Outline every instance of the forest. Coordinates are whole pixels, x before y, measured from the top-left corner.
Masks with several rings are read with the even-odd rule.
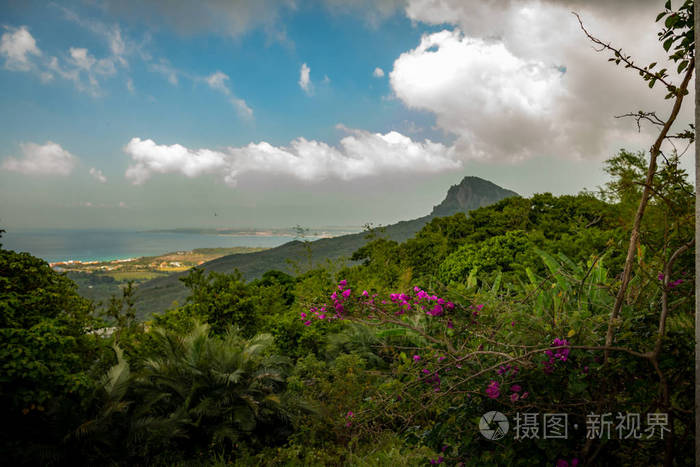
[[[182,281],[190,293],[184,304],[140,321],[134,310],[134,288],[128,286],[98,313],[95,303],[79,295],[75,283],[37,257],[0,248],[0,454],[8,465],[445,465],[477,466],[688,465],[694,464],[695,188],[680,165],[681,147],[694,141],[694,127],[673,134],[677,116],[695,71],[693,1],[673,10],[670,1],[656,19],[660,45],[676,70],[637,64],[619,48],[590,36],[620,73],[639,73],[642,85],[663,86],[668,93],[658,113],[639,111],[628,117],[659,129],[647,152],[618,151],[603,164],[610,181],[597,190],[561,196],[544,193],[526,197],[511,197],[469,213],[434,218],[409,240],[398,242],[383,237],[380,228],[366,230],[367,243],[352,255],[350,264],[339,261],[299,269],[296,274],[272,270],[249,282],[239,273],[206,272],[195,267]]]

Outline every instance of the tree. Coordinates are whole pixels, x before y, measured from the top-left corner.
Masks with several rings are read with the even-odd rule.
[[[0,416],[3,421],[0,433],[4,441],[0,453],[6,460],[42,462],[41,454],[55,455],[61,439],[68,430],[65,414],[79,412],[83,397],[90,392],[94,384],[89,370],[98,358],[101,345],[98,337],[87,333],[95,323],[92,317],[93,305],[78,295],[75,284],[64,276],[52,270],[47,263],[29,254],[0,249]]]
[[[665,51],[670,53],[669,60],[677,64],[677,73],[682,74],[680,85],[675,85],[670,81],[666,67],[654,72],[656,62],[643,67],[636,65],[631,56],[623,54],[622,49],[614,47],[590,34],[583,25],[581,18],[577,15],[582,30],[591,41],[600,47],[599,51],[607,51],[613,54],[609,61],[620,64],[639,73],[652,89],[657,82],[664,85],[668,93],[665,98],[674,100],[669,116],[665,119],[659,118],[655,112],[641,111],[625,115],[636,118],[638,125],[642,120],[659,128],[659,132],[650,149],[650,156],[642,191],[632,226],[621,282],[611,314],[605,341],[607,346],[611,346],[619,316],[631,278],[640,234],[640,227],[649,201],[653,194],[653,184],[658,166],[658,159],[662,153],[662,144],[667,141],[673,143],[673,139],[685,139],[694,140],[694,128],[677,134],[671,134],[671,129],[677,118],[685,97],[688,93],[688,87],[695,69],[694,6],[693,0],[686,0],[677,11],[671,9],[671,0],[667,0],[663,11],[656,18],[657,22],[665,18],[664,26],[658,37]],[[685,252],[695,239],[689,241],[688,246],[681,247]]]

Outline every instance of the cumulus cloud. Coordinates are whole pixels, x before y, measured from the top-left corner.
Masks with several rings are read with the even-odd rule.
[[[364,177],[401,172],[406,173],[434,173],[461,168],[461,162],[455,158],[454,148],[428,140],[416,141],[395,131],[383,134],[338,127],[349,134],[342,139],[338,148],[323,142],[298,137],[285,147],[274,146],[266,142],[252,143],[242,147],[230,147],[223,150],[196,149],[192,150],[178,144],[170,145],[159,145],[150,139],[133,138],[123,150],[132,159],[125,176],[135,184],[141,184],[148,180],[153,173],[174,173],[192,177],[210,174],[221,174],[227,184],[235,185],[238,178],[245,173],[267,173],[284,175],[311,182],[332,179],[349,180]]]
[[[301,88],[309,95],[313,93],[313,84],[310,78],[310,69],[305,62],[303,63],[300,69],[300,77],[298,83]]]
[[[91,176],[97,180],[102,183],[106,183],[107,182],[107,178],[105,177],[100,169],[92,168],[90,168],[89,172]]]
[[[522,59],[515,56],[501,43],[465,37],[459,30],[445,31],[423,36],[418,47],[400,56],[395,62],[390,77],[391,86],[398,97],[410,107],[428,110],[435,113],[440,127],[458,136],[457,144],[474,158],[505,157],[521,158],[532,155],[559,136],[550,124],[556,113],[556,104],[565,92],[562,84],[563,74],[558,68],[539,61]],[[512,137],[519,134],[522,138]]]
[[[225,156],[221,153],[205,149],[192,151],[178,144],[169,146],[163,145],[157,145],[152,139],[142,140],[138,138],[132,138],[123,151],[132,158],[132,164],[127,168],[126,177],[136,184],[141,184],[150,178],[152,173],[181,173],[189,177],[194,177],[205,174],[213,173],[225,167]]]
[[[31,56],[40,56],[41,52],[37,46],[36,41],[25,26],[14,28],[5,26],[6,32],[1,35],[0,42],[0,53],[5,59],[4,66],[8,69],[18,71],[29,71],[33,66],[31,60]]]
[[[385,74],[383,69],[379,67],[376,67],[373,72],[373,76],[379,78],[384,77]]]
[[[23,155],[19,158],[9,157],[4,160],[0,168],[4,170],[30,175],[50,175],[67,176],[72,172],[77,162],[77,158],[58,144],[50,141],[42,145],[34,143],[21,143],[20,148]]]
[[[664,62],[664,53],[651,26],[660,3],[647,1],[624,3],[630,8],[621,8],[616,2],[572,0],[521,1],[495,0],[487,2],[472,0],[409,0],[405,12],[412,21],[435,25],[453,24],[455,28],[423,36],[419,45],[398,57],[390,74],[390,82],[395,95],[408,106],[429,111],[435,114],[438,127],[456,137],[456,146],[461,157],[512,160],[544,155],[583,158],[599,158],[607,156],[622,146],[641,149],[648,147],[654,128],[643,128],[640,134],[634,122],[613,117],[637,109],[654,110],[663,100],[663,89],[649,90],[637,74],[611,65],[604,54],[597,53],[580,30],[571,8],[579,10],[590,31],[603,40],[612,42],[634,56],[639,63]],[[681,116],[681,125],[692,120],[692,106],[686,106]]]

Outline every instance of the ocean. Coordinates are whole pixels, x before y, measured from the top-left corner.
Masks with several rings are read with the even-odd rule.
[[[146,256],[155,256],[171,252],[191,250],[197,248],[232,247],[262,247],[269,248],[278,246],[293,240],[292,236],[256,235],[222,235],[198,233],[103,230],[9,230],[0,239],[0,243],[4,249],[27,252],[48,262],[56,262],[72,260],[87,261],[105,261]],[[304,240],[314,240],[318,238],[309,236]]]

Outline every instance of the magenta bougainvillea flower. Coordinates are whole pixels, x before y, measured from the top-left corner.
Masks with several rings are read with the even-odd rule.
[[[487,396],[492,399],[497,399],[500,395],[500,389],[499,384],[496,380],[491,380],[491,381],[487,387],[486,391],[485,391]]]

